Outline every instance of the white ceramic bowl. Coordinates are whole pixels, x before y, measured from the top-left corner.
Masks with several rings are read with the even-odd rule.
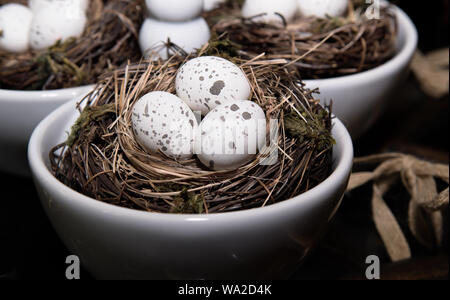
[[[29,146],[29,160],[34,179],[44,208],[59,236],[72,253],[78,255],[82,263],[94,277],[101,279],[264,279],[288,277],[296,269],[318,240],[337,210],[344,194],[352,168],[353,148],[350,136],[341,122],[335,119],[333,133],[337,143],[334,149],[334,171],[331,176],[315,188],[293,199],[263,208],[221,214],[201,215],[176,215],[151,213],[118,207],[100,202],[76,192],[58,181],[50,172],[48,155],[51,148],[67,138],[66,132],[78,115],[73,102],[62,106],[42,121],[33,133]]]
[[[92,89],[92,85],[83,87],[46,91],[16,91],[0,89],[0,171],[22,176],[30,176],[26,152],[29,139],[33,130],[42,119],[59,106],[76,97],[86,94]]]
[[[323,104],[329,104],[331,99],[333,100],[333,112],[345,125],[354,138],[358,137],[371,127],[378,117],[382,114],[390,100],[395,100],[390,98],[395,90],[407,77],[410,63],[417,47],[418,39],[417,31],[411,19],[398,7],[394,7],[398,22],[398,52],[396,56],[384,64],[371,70],[352,75],[328,79],[312,80],[305,80],[306,87],[313,89],[318,87],[321,94],[317,97],[321,99]]]

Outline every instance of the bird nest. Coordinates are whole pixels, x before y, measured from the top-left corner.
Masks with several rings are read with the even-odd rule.
[[[330,175],[332,164],[332,150],[334,143],[331,133],[332,121],[330,109],[323,108],[313,96],[313,92],[304,88],[301,82],[297,81],[285,66],[286,61],[270,60],[263,56],[248,60],[237,58],[232,59],[247,74],[252,90],[251,100],[262,106],[268,119],[276,119],[275,126],[267,126],[268,136],[271,127],[277,132],[263,150],[248,164],[232,171],[212,171],[204,167],[197,158],[186,160],[175,160],[160,153],[147,153],[135,140],[130,120],[134,103],[142,96],[152,91],[163,91],[175,93],[175,78],[178,70],[187,60],[218,51],[209,44],[197,53],[187,56],[176,54],[166,61],[145,61],[125,67],[103,77],[94,91],[79,103],[80,116],[74,125],[66,142],[56,146],[50,152],[51,167],[55,176],[66,185],[88,196],[110,204],[153,212],[198,214],[227,212],[266,206],[291,198],[315,187]]]
[[[141,54],[138,42],[138,32],[144,18],[144,5],[143,0],[91,0],[88,12],[88,22],[81,38],[67,40],[63,42],[59,42],[43,51],[36,51],[30,50],[24,53],[12,53],[0,50],[0,88],[18,90],[46,90],[73,87],[96,83],[99,76],[106,71],[123,66],[130,60],[139,61]],[[25,0],[8,1],[0,0],[0,4],[13,2],[27,4]]]
[[[221,51],[228,52],[232,56],[238,55],[245,59],[250,59],[264,52],[268,58],[289,60],[292,67],[298,70],[302,79],[317,79],[334,77],[357,73],[374,68],[386,62],[396,54],[397,24],[395,14],[390,6],[381,6],[379,18],[368,18],[366,12],[369,7],[364,0],[350,0],[347,16],[330,18],[296,17],[293,21],[288,23],[281,15],[279,24],[273,23],[269,24],[260,22],[256,18],[241,18],[241,9],[243,1],[229,0],[215,10],[205,14],[214,34],[225,37],[229,40],[222,45]]]

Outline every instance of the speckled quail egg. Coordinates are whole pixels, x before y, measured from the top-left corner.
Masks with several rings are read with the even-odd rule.
[[[89,5],[89,0],[29,0],[28,4],[30,8],[33,12],[39,10],[43,8],[45,8],[50,5],[65,5],[63,6],[77,5],[82,8],[83,11],[86,11]]]
[[[206,115],[211,110],[220,105],[236,100],[244,100],[249,99],[251,92],[251,88],[248,79],[242,70],[237,66],[231,62],[222,58],[210,56],[196,58],[189,61],[180,68],[176,77],[176,89],[178,97],[185,101],[194,112],[201,112],[202,115]]]
[[[192,19],[197,18],[201,15],[203,7],[203,0],[146,0],[146,4],[147,8],[152,16],[157,19],[164,21],[175,22],[180,22],[187,21]]]
[[[210,40],[210,30],[208,25],[202,17],[191,21],[174,23],[147,18],[141,28],[139,36],[139,41],[142,52],[146,58],[156,59],[160,58],[166,60],[169,56],[173,54],[173,51],[168,49],[165,45],[168,39],[186,52],[190,53],[200,48]]]
[[[217,107],[206,116],[200,125],[195,151],[199,159],[204,165],[213,170],[234,170],[250,162],[265,144],[266,130],[266,117],[264,112],[260,106],[253,102],[245,100],[246,101],[232,101]]]
[[[300,13],[304,16],[314,16],[320,18],[324,18],[328,16],[332,17],[336,17],[341,16],[347,11],[348,7],[348,0],[297,0]]]
[[[204,4],[203,9],[206,11],[210,11],[218,7],[221,3],[225,2],[225,0],[204,0]]]
[[[32,18],[32,12],[28,7],[18,4],[7,4],[0,7],[0,48],[6,51],[13,52],[23,52],[29,49],[29,35]]]
[[[84,31],[87,21],[86,15],[80,6],[49,5],[45,8],[35,11],[31,25],[30,36],[30,45],[33,49],[40,50],[54,45],[56,41],[61,40],[63,41],[69,38],[81,36]]]
[[[187,159],[193,156],[194,138],[198,125],[195,115],[185,103],[175,95],[165,92],[151,92],[142,97],[134,104],[131,118],[133,130],[136,138],[140,145],[150,152],[155,152],[160,151],[171,158],[180,159]]]
[[[291,21],[296,14],[297,10],[297,0],[276,0],[278,1],[270,0],[246,0],[242,9],[242,13],[243,17],[248,18],[263,14],[266,14],[264,15],[253,19],[256,21],[267,22],[282,22],[283,20],[278,14],[282,15],[286,21]]]

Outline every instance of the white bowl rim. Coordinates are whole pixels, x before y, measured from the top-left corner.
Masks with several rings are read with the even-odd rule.
[[[343,180],[347,180],[352,168],[353,160],[353,144],[350,135],[344,125],[335,117],[333,124],[334,130],[338,133],[339,141],[342,145],[342,153],[332,174],[324,181],[314,188],[302,194],[290,199],[264,207],[248,209],[241,211],[195,215],[179,214],[171,214],[141,211],[139,210],[121,207],[96,200],[96,199],[86,196],[72,189],[61,182],[50,172],[43,159],[42,155],[46,153],[42,148],[43,139],[47,131],[60,116],[67,114],[74,110],[76,101],[72,101],[63,105],[48,116],[37,126],[33,133],[29,143],[28,154],[29,161],[33,176],[46,185],[54,187],[59,190],[65,195],[65,199],[75,199],[79,205],[104,213],[137,219],[144,218],[155,218],[162,221],[206,221],[233,218],[245,218],[270,215],[277,211],[285,211],[295,206],[298,201],[313,201],[322,195],[326,195],[329,186],[334,186]]]
[[[327,84],[336,84],[338,85],[343,83],[354,82],[354,80],[369,79],[373,80],[373,78],[379,77],[398,69],[398,65],[403,64],[410,60],[417,48],[418,42],[418,33],[414,24],[410,18],[402,9],[395,5],[391,4],[392,8],[395,10],[398,23],[398,28],[404,32],[405,32],[405,43],[397,54],[392,58],[380,66],[358,73],[331,78],[317,79],[305,79],[304,82],[311,87]]]
[[[75,87],[66,88],[50,90],[39,90],[35,91],[31,90],[18,90],[0,89],[0,102],[36,102],[60,100],[60,99],[65,101],[72,98],[76,95],[86,90],[91,90],[96,86],[92,84],[90,85],[86,85]]]

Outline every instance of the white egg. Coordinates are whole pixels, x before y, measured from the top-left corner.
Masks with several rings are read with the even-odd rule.
[[[166,92],[151,92],[139,99],[134,105],[131,119],[134,133],[137,140],[147,151],[152,152],[161,151],[169,157],[187,159],[193,156],[194,139],[198,126],[195,115],[183,101],[174,95]]]
[[[29,35],[32,18],[32,12],[28,7],[18,4],[7,4],[0,7],[0,48],[10,52],[23,52],[29,49]]]
[[[312,16],[320,18],[324,18],[328,16],[332,17],[336,17],[344,15],[348,8],[348,0],[298,0],[298,5],[300,12],[303,16]]]
[[[81,7],[82,10],[86,12],[89,5],[89,0],[28,0],[30,9],[34,12],[43,8],[45,8],[50,5],[55,5],[72,6],[70,5]]]
[[[282,22],[282,18],[278,14],[282,15],[287,21],[292,20],[296,14],[297,10],[297,0],[246,0],[242,9],[242,13],[243,17],[248,18],[263,14],[267,14],[253,19],[256,21],[265,22]]]
[[[210,11],[218,7],[221,3],[225,2],[225,0],[204,0],[204,4],[203,9],[206,11]]]
[[[251,89],[248,79],[242,70],[237,66],[228,60],[218,57],[210,56],[194,58],[189,61],[180,68],[177,74],[175,84],[178,97],[185,101],[194,112],[201,112],[202,115],[206,115],[210,111],[220,105],[236,100],[250,99]]]
[[[35,11],[32,23],[31,22],[30,40],[30,44],[33,49],[40,50],[54,45],[56,41],[61,40],[63,41],[72,37],[77,38],[83,34],[87,21],[86,15],[83,10],[79,7],[56,5],[50,5],[42,9]]]
[[[173,51],[169,50],[165,45],[168,39],[186,52],[190,53],[200,48],[209,41],[211,32],[208,25],[202,17],[191,21],[179,23],[164,22],[148,18],[145,21],[141,28],[139,36],[139,41],[142,52],[146,58],[156,59],[160,58],[164,60],[168,59],[169,55],[173,55]]]
[[[251,101],[233,101],[220,106],[213,110],[205,117],[200,126],[199,136],[196,140],[196,145],[195,152],[202,163],[209,168],[215,170],[234,170],[250,162],[265,144],[266,130],[266,117],[264,111],[255,103]]]
[[[78,0],[80,1],[80,5],[83,10],[84,11],[86,12],[88,10],[90,2],[90,0]]]
[[[175,22],[179,22],[191,20],[197,18],[201,15],[203,7],[203,0],[146,0],[147,8],[152,16],[157,19],[164,21]]]

